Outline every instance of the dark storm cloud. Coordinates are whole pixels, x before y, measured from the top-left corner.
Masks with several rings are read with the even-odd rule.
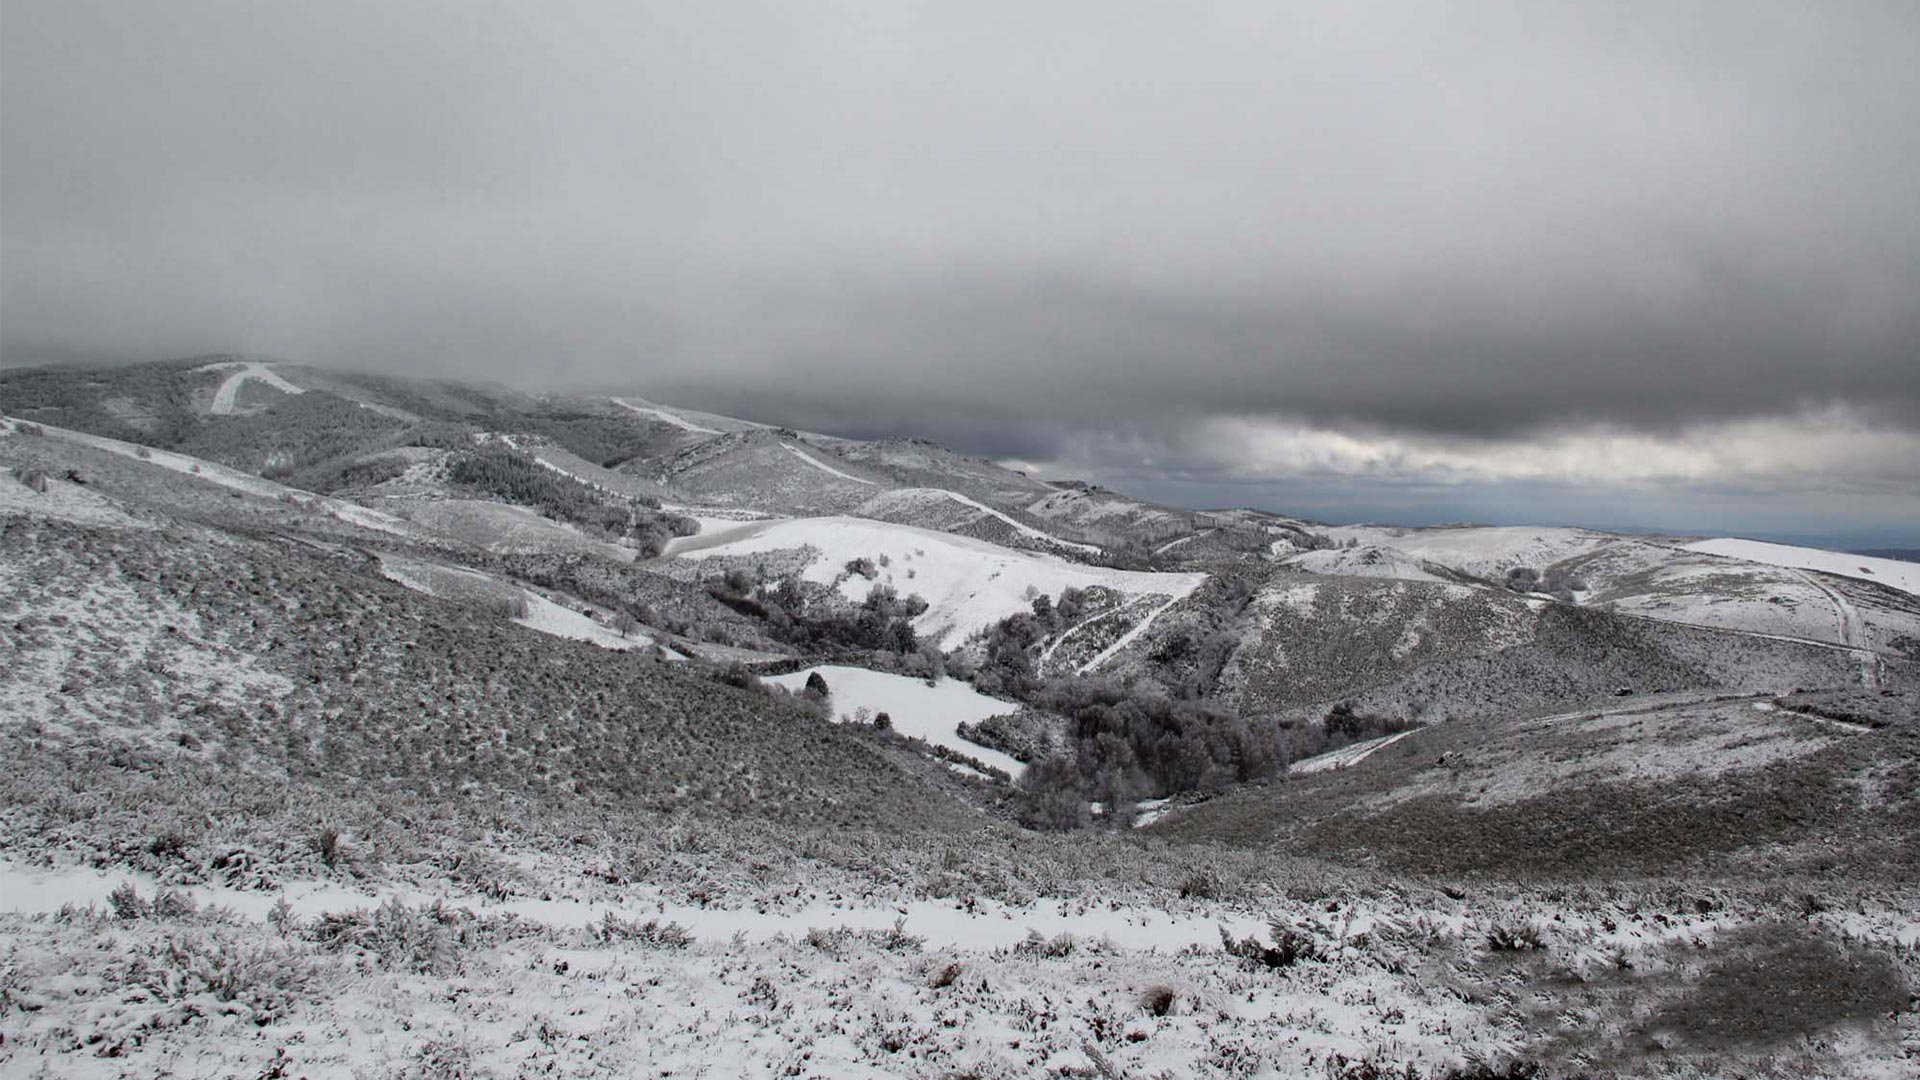
[[[318,363],[491,378],[557,389],[614,385],[833,430],[926,432],[994,453],[1046,458],[1088,429],[1166,445],[1207,415],[1273,416],[1446,438],[1500,438],[1594,422],[1663,431],[1845,402],[1879,423],[1920,428],[1920,66],[1911,63],[1920,15],[1914,4],[1144,4],[124,3],[4,0],[0,45],[0,280],[6,362],[247,350]]]

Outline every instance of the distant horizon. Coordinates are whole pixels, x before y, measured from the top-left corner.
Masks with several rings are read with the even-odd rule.
[[[490,384],[533,396],[590,397],[628,393],[662,405],[853,439],[928,438],[958,453],[980,457],[1053,483],[1084,481],[1126,495],[1189,511],[1247,509],[1339,525],[1369,524],[1413,528],[1459,525],[1586,529],[1617,534],[1741,538],[1854,553],[1867,549],[1920,550],[1920,526],[1903,522],[1848,529],[1800,529],[1779,520],[1799,512],[1750,508],[1717,527],[1701,521],[1621,524],[1604,509],[1575,509],[1599,502],[1638,500],[1669,501],[1669,494],[1645,487],[1612,496],[1548,485],[1531,493],[1568,509],[1565,517],[1546,516],[1505,504],[1467,486],[1417,486],[1350,476],[1332,484],[1324,477],[1277,478],[1267,483],[1224,485],[1166,477],[1145,477],[1117,463],[1080,462],[1081,467],[1003,459],[981,449],[869,420],[851,431],[837,425],[809,424],[775,414],[761,414],[675,399],[643,386],[636,391],[614,380],[568,389],[530,384],[530,379],[395,375],[372,366],[332,365],[229,349],[204,349],[184,355],[136,359],[76,358],[25,363],[0,362],[0,367],[112,368],[232,356],[344,374],[441,380],[474,385]],[[1258,494],[1276,489],[1298,491],[1297,497]],[[1383,495],[1418,501],[1382,502]],[[1240,493],[1238,498],[1209,499],[1230,492]]]

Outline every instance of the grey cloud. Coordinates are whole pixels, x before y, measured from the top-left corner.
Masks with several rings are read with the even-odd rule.
[[[611,385],[848,433],[925,432],[983,452],[1047,458],[1085,429],[1119,433],[1151,452],[1209,413],[1261,414],[1462,437],[1505,437],[1592,420],[1663,430],[1838,401],[1920,428],[1920,127],[1912,123],[1920,10],[1907,3],[1446,6],[1098,3],[819,7],[792,4],[94,2],[6,0],[0,44],[0,355],[8,363],[249,349],[307,362],[489,378],[558,389]]]

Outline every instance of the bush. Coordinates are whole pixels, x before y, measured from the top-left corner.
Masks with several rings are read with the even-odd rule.
[[[503,619],[524,619],[530,614],[530,602],[524,593],[515,593],[514,595],[491,598],[486,604],[486,608],[493,616]]]
[[[1038,930],[1029,930],[1027,937],[1013,947],[1016,954],[1057,959],[1071,955],[1077,946],[1077,941],[1071,933],[1063,932],[1050,939],[1045,937]]]
[[[1141,1008],[1153,1015],[1164,1017],[1171,1012],[1178,999],[1177,993],[1170,987],[1163,985],[1154,985],[1146,989],[1139,1000]]]
[[[1511,927],[1496,923],[1488,932],[1485,940],[1489,949],[1494,952],[1519,952],[1542,951],[1547,949],[1538,929],[1530,924],[1521,924]]]
[[[46,493],[49,486],[48,478],[45,470],[37,467],[17,466],[12,470],[12,475],[23,484],[37,493]]]
[[[643,923],[622,919],[609,910],[598,926],[590,928],[590,932],[597,941],[606,944],[633,942],[652,948],[682,949],[691,945],[695,939],[691,931],[681,924],[650,919]]]
[[[1225,953],[1250,965],[1272,970],[1287,968],[1301,961],[1319,961],[1325,958],[1316,940],[1308,934],[1282,923],[1276,919],[1268,924],[1274,944],[1267,945],[1253,935],[1236,941],[1224,926],[1219,928]]]

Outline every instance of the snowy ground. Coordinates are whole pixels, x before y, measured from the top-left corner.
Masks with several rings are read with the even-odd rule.
[[[764,680],[797,692],[804,687],[810,674],[819,673],[827,683],[833,712],[840,721],[854,720],[858,711],[864,709],[868,717],[887,712],[894,731],[966,754],[1017,777],[1026,768],[1022,762],[1006,754],[963,739],[956,733],[958,723],[977,723],[987,717],[1015,712],[1018,705],[982,694],[966,683],[942,676],[929,687],[928,680],[852,667],[827,665],[792,673],[768,677]]]
[[[1685,545],[1688,550],[1776,566],[1827,573],[1874,582],[1915,595],[1920,595],[1920,564],[1897,560],[1733,538],[1720,538]]]
[[[263,478],[192,456],[154,449],[101,436],[39,424],[46,437],[64,440],[151,464],[178,473],[192,476],[234,491],[262,498],[296,501],[354,525],[414,540],[434,539],[405,519],[349,501],[291,488]]]
[[[1476,1058],[1498,1066],[1545,1045],[1586,1064],[1583,1075],[1639,1076],[1651,1034],[1674,1075],[1730,1075],[1655,1024],[1674,986],[1712,975],[1709,964],[1806,942],[1845,940],[1857,963],[1884,968],[1920,935],[1912,917],[1884,899],[1786,927],[1749,903],[1625,892],[1565,904],[1513,889],[1448,895],[1417,887],[1370,895],[1273,897],[1261,918],[1210,902],[1151,912],[1082,904],[968,911],[962,901],[863,911],[826,905],[771,913],[747,909],[511,910],[295,884],[278,894],[209,890],[165,894],[144,878],[0,865],[0,1074],[73,1077],[207,1076],[349,1078],[563,1076],[1435,1077]],[[1756,1075],[1900,1077],[1915,1027],[1910,1012],[1776,1045]],[[1267,918],[1308,952],[1278,969],[1225,953],[1220,934],[1276,940]],[[1488,944],[1498,926],[1537,931],[1541,950],[1501,953]]]
[[[633,402],[619,398],[613,398],[614,403],[636,413],[668,424],[679,429],[698,434],[718,435],[722,433],[716,429],[698,424],[669,411],[652,405]]]
[[[288,381],[270,369],[267,365],[256,362],[226,362],[205,367],[199,370],[212,370],[232,367],[237,369],[217,388],[210,410],[214,415],[230,415],[234,410],[238,395],[243,386],[250,381],[262,382],[286,394],[302,394],[306,390]]]
[[[1015,613],[1029,609],[1034,595],[1058,596],[1067,587],[1104,586],[1132,596],[1155,595],[1177,599],[1186,597],[1206,579],[1204,574],[1148,573],[1081,565],[1041,553],[1018,551],[978,540],[908,526],[848,517],[821,517],[745,526],[736,533],[716,535],[715,542],[674,547],[672,554],[690,558],[808,549],[816,553],[803,575],[807,581],[837,585],[848,600],[862,600],[875,583],[892,585],[901,595],[918,594],[928,602],[929,610],[915,621],[915,629],[947,650],[956,647],[971,635]],[[876,562],[877,579],[846,574],[845,564],[861,557]]]

